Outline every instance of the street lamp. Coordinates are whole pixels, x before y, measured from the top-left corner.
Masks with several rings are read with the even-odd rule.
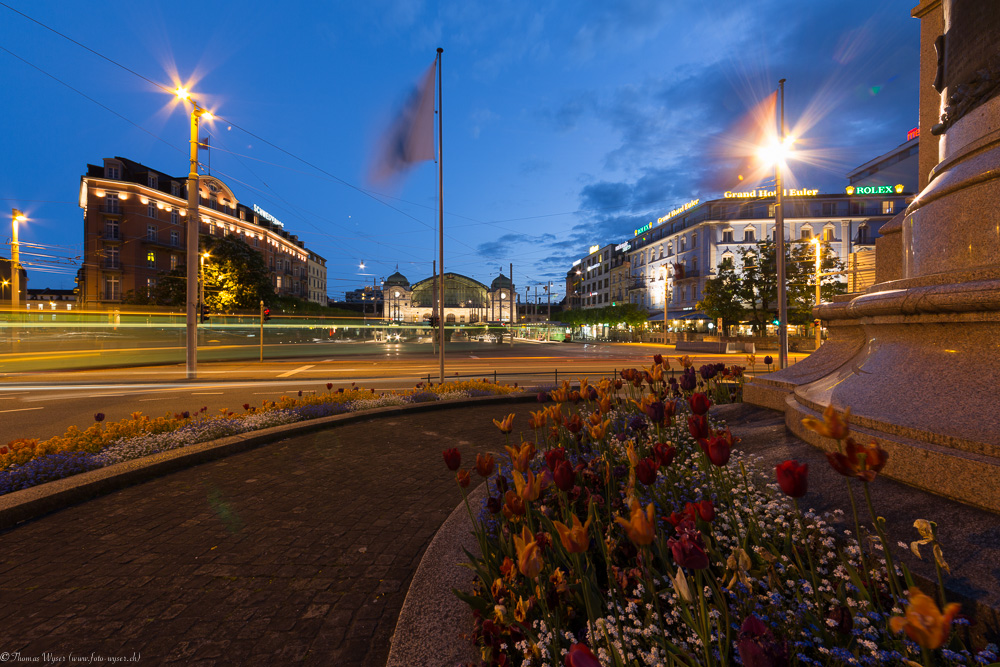
[[[2,284],[3,289],[4,293],[4,300],[6,300],[6,297],[8,292],[7,288],[9,287],[10,283],[8,280],[3,280],[1,284]]]
[[[210,252],[206,251],[200,254],[200,277],[199,284],[200,288],[199,297],[199,304],[203,310],[205,307],[205,297],[204,293],[205,287],[204,266],[206,261],[211,257]]]
[[[19,309],[20,283],[20,272],[18,235],[19,223],[27,220],[26,216],[16,208],[12,210],[12,230],[11,253],[11,260],[10,264],[11,270],[12,289],[11,298],[11,311],[16,313]]]
[[[820,237],[813,237],[812,242],[815,246],[815,305],[819,307],[821,299],[821,251],[822,245]],[[817,317],[815,321],[815,342],[817,351],[821,344],[821,319]]]
[[[188,207],[186,249],[186,373],[187,379],[195,379],[197,375],[197,331],[198,319],[195,302],[198,295],[198,267],[192,259],[199,254],[200,200],[198,166],[199,134],[199,124],[202,117],[208,120],[213,118],[212,113],[197,104],[186,88],[178,87],[175,93],[180,100],[191,102],[189,175],[187,181]]]

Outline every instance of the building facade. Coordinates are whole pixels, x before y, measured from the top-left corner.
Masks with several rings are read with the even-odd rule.
[[[13,295],[12,266],[13,262],[7,258],[0,257],[0,303],[11,305]],[[28,275],[22,262],[19,268],[19,285],[18,294],[20,303],[24,305],[28,292]]]
[[[307,258],[308,296],[308,300],[321,305],[326,306],[328,302],[327,289],[327,277],[326,260],[314,252],[309,250]]]
[[[847,174],[849,184],[845,191],[849,195],[861,195],[894,193],[898,187],[902,186],[901,192],[919,192],[919,129],[915,128],[908,135],[907,141],[887,152],[859,166]]]
[[[489,287],[479,281],[457,273],[444,273],[443,314],[446,323],[463,324],[490,322],[510,322],[517,317],[517,297],[511,280],[502,274],[493,280]],[[397,271],[383,282],[384,317],[392,321],[405,323],[429,321],[434,313],[436,277],[431,276],[411,285],[405,276]]]
[[[120,304],[129,294],[150,294],[163,275],[185,264],[188,217],[186,177],[174,177],[122,157],[105,158],[102,165],[88,165],[87,174],[81,177],[79,204],[84,211],[84,265],[78,276],[81,307]],[[287,232],[280,221],[256,204],[251,207],[239,202],[229,187],[215,177],[202,175],[200,179],[199,233],[202,239],[235,235],[260,252],[268,268],[271,283],[277,295],[309,298],[308,251],[295,235]]]

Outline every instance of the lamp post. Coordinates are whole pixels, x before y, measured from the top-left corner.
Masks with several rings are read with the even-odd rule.
[[[1,284],[2,284],[4,294],[3,295],[4,300],[6,300],[8,295],[9,295],[9,290],[7,289],[11,283],[7,280],[3,280]]]
[[[198,319],[195,302],[198,295],[198,267],[192,259],[199,254],[200,208],[199,176],[198,171],[199,128],[200,118],[212,119],[212,113],[201,107],[193,100],[187,90],[179,87],[175,92],[178,98],[191,103],[189,173],[187,182],[188,205],[186,251],[186,379],[197,379],[197,333]]]
[[[204,266],[207,259],[211,257],[210,252],[206,251],[201,253],[200,257],[199,298],[199,305],[203,311],[205,308],[205,297],[204,293],[205,287]]]
[[[813,237],[812,241],[815,245],[815,305],[818,307],[821,301],[821,251],[822,245],[820,237]],[[815,343],[817,351],[821,344],[821,318],[815,319]]]
[[[14,208],[12,214],[11,263],[10,261],[12,286],[11,297],[11,309],[13,313],[19,312],[20,280],[19,245],[18,237],[19,223],[28,219],[20,210]]]

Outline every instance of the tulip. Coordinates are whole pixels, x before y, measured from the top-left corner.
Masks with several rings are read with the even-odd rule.
[[[565,461],[565,449],[562,447],[555,447],[545,452],[544,455],[547,467],[554,473],[556,468],[560,462]]]
[[[511,459],[513,468],[523,473],[527,471],[529,461],[533,458],[535,451],[534,444],[523,441],[519,447],[504,446]]]
[[[787,643],[776,640],[773,634],[759,619],[752,615],[744,620],[740,630],[737,646],[741,661],[747,667],[784,667],[789,664]]]
[[[659,465],[655,458],[651,457],[641,460],[635,467],[635,472],[636,476],[641,483],[647,486],[652,485],[656,479]]]
[[[494,419],[493,422],[499,429],[501,433],[508,434],[512,432],[512,424],[514,417],[514,413],[510,413],[502,420],[498,420]]]
[[[795,460],[786,460],[776,466],[776,474],[778,485],[785,494],[793,498],[801,498],[806,494],[807,488],[807,484],[808,464],[801,464]]]
[[[536,412],[529,411],[530,416],[528,422],[528,426],[533,430],[537,430],[545,427],[547,420],[547,412],[544,410],[540,410]]]
[[[569,651],[564,658],[564,667],[602,667],[597,658],[585,644],[575,644],[570,647]]]
[[[718,434],[710,438],[702,439],[699,441],[710,462],[717,466],[724,466],[729,460],[731,453],[731,446],[724,436]]]
[[[549,393],[542,391],[537,394],[537,401],[540,403],[546,403],[551,400]]]
[[[937,523],[923,519],[917,519],[913,524],[923,539],[916,541],[910,543],[910,550],[918,558],[922,558],[919,549],[919,545],[931,545],[934,558],[938,566],[950,574],[950,568],[944,558],[942,549],[937,539]]]
[[[502,509],[504,516],[510,519],[514,516],[523,516],[526,512],[524,502],[520,496],[512,490],[508,490],[505,494],[504,498],[505,502]]]
[[[517,493],[524,501],[528,502],[537,500],[542,490],[548,486],[549,480],[549,472],[545,471],[543,474],[536,477],[532,471],[527,471],[527,479],[516,470],[512,473]]]
[[[598,406],[599,412],[603,415],[608,413],[611,409],[612,403],[612,399],[611,395],[605,395],[598,400]]]
[[[476,471],[481,477],[486,478],[490,476],[493,473],[495,465],[495,461],[492,454],[487,454],[477,453],[475,467]]]
[[[631,514],[629,520],[619,517],[615,517],[616,522],[623,526],[630,540],[637,545],[642,546],[648,545],[653,541],[655,524],[654,523],[654,509],[652,503],[648,504],[644,513],[637,500],[633,498],[631,504]]]
[[[666,417],[664,403],[661,401],[651,401],[645,408],[645,413],[654,424],[662,425]]]
[[[705,393],[698,392],[693,394],[688,400],[692,413],[696,415],[703,415],[707,413],[711,405],[711,401]]]
[[[457,448],[451,448],[445,450],[442,452],[443,458],[449,470],[454,471],[458,470],[461,464],[461,454]]]
[[[838,414],[831,403],[824,411],[822,422],[814,418],[810,417],[802,419],[802,424],[807,428],[823,436],[838,440],[846,438],[849,432],[850,407],[847,408],[842,416]]]
[[[676,453],[676,448],[664,443],[659,443],[653,446],[654,454],[660,466],[669,466],[672,462]]]
[[[579,414],[580,413],[575,413],[570,418],[565,419],[565,426],[572,434],[577,434],[583,429],[583,421]]]
[[[602,440],[606,434],[611,422],[610,420],[606,420],[601,423],[593,426],[589,428],[590,437],[595,441]]]
[[[95,422],[101,423],[100,422],[104,421],[105,417],[104,413],[99,412],[94,415]]]
[[[707,419],[705,415],[689,415],[688,420],[689,430],[693,438],[701,440],[707,438],[709,433],[709,428]]]
[[[575,486],[576,475],[570,463],[566,461],[562,461],[557,465],[553,475],[555,484],[561,491],[568,492]]]
[[[536,578],[541,570],[543,564],[540,556],[538,544],[526,526],[523,526],[521,536],[514,535],[515,548],[517,553],[518,561],[518,569],[523,575],[531,579]]]
[[[685,575],[682,568],[678,568],[675,576],[671,578],[674,585],[674,589],[678,594],[680,598],[687,602],[692,602],[693,598]]]
[[[496,514],[500,512],[502,507],[502,502],[501,498],[497,497],[490,496],[487,501],[486,505],[491,514]]]
[[[326,383],[326,388],[329,390],[331,390],[333,386],[333,383]]]
[[[682,567],[693,569],[706,569],[709,564],[709,559],[704,546],[701,534],[690,520],[686,520],[677,527],[677,538],[672,538],[667,541],[675,561]]]
[[[942,612],[930,596],[923,594],[916,586],[909,589],[909,600],[903,617],[896,616],[890,619],[890,629],[896,633],[904,630],[909,638],[925,649],[933,650],[938,648],[944,644],[950,632],[952,620],[959,611],[960,605],[956,603],[947,604]]]
[[[680,381],[680,388],[685,391],[691,391],[695,389],[697,384],[697,380],[694,373],[686,372],[692,369],[687,369],[682,375]]]
[[[662,365],[663,361],[663,357],[662,354],[654,354],[653,357],[654,364],[658,365]]]
[[[715,516],[715,511],[713,503],[710,499],[705,499],[697,503],[689,503],[685,510],[691,515],[692,519],[697,515],[705,522],[710,522],[714,520]]]
[[[763,359],[764,363],[768,366],[772,365],[773,361],[773,359],[770,355],[766,355]]]
[[[467,488],[470,484],[471,480],[471,476],[468,470],[459,470],[456,474],[456,480],[459,485],[463,488]]]
[[[683,368],[689,368],[693,365],[693,361],[689,355],[686,355],[676,358]]]
[[[588,517],[587,522],[582,524],[574,513],[572,516],[572,529],[559,521],[552,521],[559,534],[560,539],[565,549],[571,553],[581,553],[587,550],[589,543],[588,529],[592,521],[592,517]]]
[[[829,463],[840,474],[849,477],[856,477],[866,482],[871,482],[887,463],[888,453],[883,450],[873,441],[870,446],[860,445],[849,436],[846,441],[845,453],[837,452],[828,452],[826,455]]]

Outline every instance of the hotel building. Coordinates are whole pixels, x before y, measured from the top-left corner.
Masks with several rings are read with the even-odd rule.
[[[105,158],[102,165],[88,165],[87,173],[81,177],[79,204],[84,211],[84,266],[79,274],[81,307],[117,304],[129,293],[149,293],[164,274],[184,264],[188,218],[186,177],[171,176],[122,157]],[[325,295],[325,260],[311,252],[272,215],[257,205],[248,206],[239,202],[229,187],[215,177],[202,175],[200,180],[199,234],[204,237],[235,235],[260,252],[268,269],[270,281],[277,295],[310,299],[312,291]],[[310,254],[323,269],[320,274],[309,276]],[[311,278],[315,278],[317,287],[311,288]]]

